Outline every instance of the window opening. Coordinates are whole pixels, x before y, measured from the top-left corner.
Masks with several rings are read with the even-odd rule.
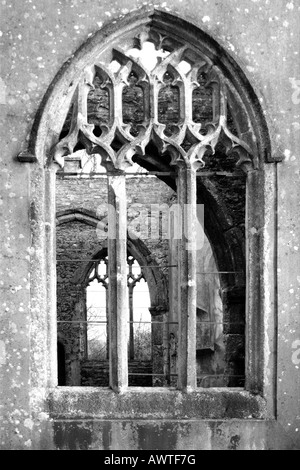
[[[250,128],[244,141],[234,122],[233,104],[228,104],[228,95],[232,96],[232,87],[216,65],[194,48],[151,30],[134,37],[131,46],[120,44],[84,71],[78,85],[65,126],[55,150],[55,159],[63,168],[57,179],[75,176],[76,180],[102,177],[107,181],[108,201],[115,209],[114,236],[107,243],[111,269],[106,278],[94,268],[87,291],[87,308],[91,310],[84,328],[79,318],[77,327],[80,344],[87,335],[87,346],[79,346],[80,354],[90,356],[93,342],[98,337],[92,324],[103,320],[105,297],[105,316],[110,320],[103,323],[103,355],[110,359],[111,387],[119,390],[127,386],[128,378],[134,374],[128,368],[128,361],[147,356],[148,346],[138,349],[137,335],[147,336],[146,329],[140,334],[141,319],[136,321],[134,295],[145,281],[133,258],[124,256],[125,238],[120,232],[128,206],[125,179],[131,172],[139,177],[167,175],[170,186],[176,189],[176,201],[182,211],[189,205],[189,210],[181,220],[181,240],[168,239],[169,256],[174,260],[164,266],[169,269],[170,306],[155,320],[151,319],[152,337],[155,323],[160,323],[162,340],[154,346],[160,346],[160,365],[148,375],[155,377],[163,376],[167,385],[176,385],[179,389],[216,386],[241,386],[244,382],[244,336],[245,306],[243,274],[246,270],[242,261],[229,270],[225,262],[233,255],[225,250],[243,250],[229,245],[245,243],[244,225],[245,211],[244,197],[237,194],[245,189],[243,168],[257,168],[257,154]],[[211,250],[206,266],[195,248],[197,233],[195,226],[197,198],[202,194],[215,205],[217,214],[210,208],[209,218],[222,217],[222,206],[227,207],[235,224],[233,237],[224,250],[224,259],[221,264],[220,244],[212,230],[211,234],[212,244],[206,245],[218,255],[218,267]],[[103,301],[92,306],[90,293],[96,279],[101,284]],[[123,339],[115,333],[129,323],[129,341]],[[128,272],[126,284],[120,281],[124,276],[125,268]],[[137,173],[138,163],[143,169],[144,175]],[[124,350],[125,345],[130,352],[125,360]],[[155,361],[153,357],[154,345],[152,338],[152,367]],[[58,321],[62,323],[75,322],[67,319]],[[194,248],[185,249],[189,242]],[[108,269],[109,262],[101,265]],[[129,291],[128,302],[124,301]]]

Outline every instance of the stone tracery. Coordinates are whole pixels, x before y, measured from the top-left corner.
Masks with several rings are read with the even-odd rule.
[[[127,370],[126,339],[120,335],[128,320],[126,273],[126,197],[125,170],[133,164],[132,158],[136,155],[147,162],[148,156],[146,150],[149,143],[154,144],[162,160],[168,155],[171,159],[170,164],[177,168],[177,189],[178,203],[182,210],[189,208],[180,223],[183,237],[178,243],[178,259],[179,269],[178,288],[180,292],[180,301],[178,307],[179,332],[178,349],[178,388],[182,390],[193,390],[196,386],[196,298],[197,294],[196,279],[196,241],[197,237],[196,190],[196,172],[204,168],[207,155],[214,154],[217,145],[222,144],[225,156],[233,153],[239,156],[237,165],[246,171],[258,167],[255,141],[250,124],[246,140],[235,135],[229,129],[227,119],[229,88],[229,83],[218,67],[202,53],[153,30],[148,31],[134,38],[133,42],[115,45],[111,50],[109,61],[106,54],[84,70],[74,96],[68,134],[58,142],[53,150],[54,159],[60,166],[64,166],[64,157],[74,152],[79,144],[90,155],[100,155],[101,165],[107,170],[108,198],[109,207],[115,209],[108,216],[109,224],[116,237],[108,240],[108,249],[110,277],[109,294],[113,302],[109,304],[111,324],[110,358],[110,387],[121,392],[128,384]],[[198,80],[201,73],[205,78],[205,86],[211,89],[211,122],[194,122],[194,91],[202,87]],[[161,119],[159,98],[167,85],[177,90],[177,116],[170,125]],[[124,118],[124,96],[133,86],[140,90],[137,108],[139,116],[126,122]],[[91,117],[91,97],[95,89],[102,98],[106,108],[102,116]],[[137,51],[143,51],[145,44],[155,44],[151,56],[146,57]]]
[[[214,152],[217,144],[222,143],[226,149],[226,153],[235,152],[240,156],[237,165],[257,167],[257,158],[254,138],[251,143],[235,135],[229,130],[227,122],[227,81],[218,67],[202,54],[168,37],[163,36],[151,30],[146,33],[142,33],[133,39],[134,48],[121,49],[121,44],[111,51],[111,60],[109,64],[103,63],[100,56],[97,62],[84,70],[76,90],[73,102],[73,111],[68,135],[61,139],[54,148],[54,160],[63,167],[63,156],[71,154],[79,141],[89,154],[101,154],[102,162],[111,162],[115,168],[124,169],[132,164],[133,155],[145,156],[145,148],[150,141],[155,143],[161,154],[168,152],[171,156],[173,164],[182,161],[197,168],[203,168],[205,164],[203,158],[208,149]],[[165,75],[170,77],[171,86],[179,91],[179,119],[173,126],[172,132],[166,135],[166,124],[161,123],[158,112],[159,106],[159,94],[164,86]],[[212,88],[212,122],[203,124],[193,122],[193,91],[200,87],[198,77],[200,72],[206,72],[206,87]],[[132,133],[132,123],[123,123],[123,92],[125,87],[129,87],[131,76],[135,76],[135,86],[142,91],[143,102],[139,104],[144,118],[136,125],[137,131]],[[95,132],[95,124],[90,123],[88,108],[89,94],[91,90],[95,90],[95,79],[100,83],[99,89],[107,93],[108,110],[106,119],[99,123],[97,132]],[[154,44],[155,48],[147,57],[141,55],[145,44]],[[118,145],[114,146],[116,140]]]

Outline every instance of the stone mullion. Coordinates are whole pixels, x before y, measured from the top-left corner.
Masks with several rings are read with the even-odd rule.
[[[130,333],[129,334],[129,356],[130,360],[134,360],[134,325],[133,320],[134,322],[133,307],[133,290],[134,286],[133,285],[129,285],[129,322],[130,320],[129,329]]]
[[[220,116],[220,120],[224,121],[222,123],[222,124],[227,125],[227,98],[225,86],[224,79],[220,79],[219,90],[218,97],[219,95],[219,102]]]
[[[108,92],[109,104],[109,118],[108,125],[110,129],[114,129],[116,112],[115,106],[116,106],[115,92],[113,91],[115,90],[114,85],[114,81],[113,77],[108,77],[111,79],[106,82],[106,88]]]
[[[178,388],[184,391],[189,391],[195,389],[196,385],[196,173],[194,169],[183,164],[178,168],[178,182],[177,189],[179,205],[182,213],[182,236],[178,243],[179,285],[178,319],[179,323],[178,340]]]
[[[178,249],[179,238],[181,238],[181,231],[182,227],[178,204],[176,204],[170,214],[170,229],[169,252],[169,309],[168,322],[165,326],[165,333],[167,336],[166,344],[168,345],[167,354],[168,357],[166,362],[169,379],[171,385],[174,385],[175,380],[173,374],[177,374],[177,353],[178,325],[179,299],[180,295],[178,287],[179,283]]]
[[[153,74],[149,76],[150,88],[150,118],[154,125],[163,125],[159,123],[158,108],[158,102],[159,92],[162,87],[163,87],[163,83],[158,79],[158,77]]]
[[[91,87],[82,80],[78,87],[78,93],[77,110],[77,114],[80,118],[84,124],[87,123],[87,118],[88,120],[87,113],[87,98]]]
[[[227,118],[227,100],[224,80],[218,73],[218,78],[213,83],[213,122],[218,125],[218,124],[222,124],[222,125],[226,124]]]
[[[113,105],[113,118],[114,122],[117,127],[121,128],[121,127],[123,123],[123,107],[122,102],[124,83],[121,79],[117,79],[114,85],[114,91],[113,96],[114,94]]]
[[[148,124],[149,126],[149,124],[151,117],[151,104],[150,91],[150,87],[149,83],[150,81],[148,75],[147,77],[148,81],[147,85],[142,86],[143,94],[143,99],[144,111],[143,122]]]
[[[108,292],[109,326],[109,346],[110,368],[110,387],[115,391],[120,392],[128,387],[128,323],[129,319],[128,312],[127,283],[127,206],[125,176],[123,172],[115,170],[113,175],[108,175],[108,223],[109,227],[108,238],[108,265],[109,277]]]
[[[192,115],[193,109],[192,102],[193,88],[194,90],[193,85],[190,80],[186,79],[183,75],[182,78],[182,86],[179,92],[183,95],[182,96],[180,100],[182,108],[184,115],[182,116],[184,124],[188,124],[192,122]]]
[[[213,87],[212,96],[212,100],[213,120],[213,124],[214,122],[217,126],[218,125],[220,120],[221,114],[221,99],[220,90],[218,84],[214,84]]]
[[[106,284],[102,284],[105,286],[105,290],[106,308],[106,335],[107,339],[106,344],[106,357],[109,361],[110,353],[109,355],[110,345],[110,338],[109,340],[110,333],[109,335],[110,327],[109,313],[108,294],[108,285]]]

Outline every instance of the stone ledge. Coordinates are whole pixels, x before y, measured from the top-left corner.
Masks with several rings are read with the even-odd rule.
[[[36,156],[32,153],[28,151],[21,151],[17,156],[18,161],[22,163],[35,163],[38,161]]]
[[[111,390],[106,388],[82,387],[59,387],[51,390],[48,396],[48,403],[50,415],[54,419],[125,419],[134,417],[136,419],[258,419],[266,419],[266,402],[261,396],[251,394],[243,389],[226,389],[222,388],[200,389],[186,394],[176,390],[155,387],[147,389],[136,387],[121,394],[117,394]]]

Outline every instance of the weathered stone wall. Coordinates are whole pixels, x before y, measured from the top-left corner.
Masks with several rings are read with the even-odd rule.
[[[1,297],[0,336],[0,393],[1,449],[77,448],[172,449],[300,449],[299,400],[300,377],[299,372],[300,342],[299,305],[299,199],[299,105],[299,4],[295,1],[245,0],[205,1],[157,0],[155,6],[138,0],[117,1],[113,3],[76,0],[44,2],[5,0],[1,3],[1,26],[0,42],[2,50],[0,90],[1,122],[0,191],[1,245],[0,292]],[[194,419],[179,423],[178,416],[168,422],[150,418],[142,421],[86,419],[83,432],[82,420],[65,421],[65,417],[57,412],[54,427],[49,415],[46,384],[51,385],[48,372],[49,324],[45,308],[51,303],[45,288],[45,247],[40,237],[36,221],[41,219],[43,199],[43,167],[38,163],[21,164],[15,157],[22,150],[26,150],[31,128],[40,103],[56,73],[89,36],[108,24],[116,22],[126,14],[137,12],[143,8],[160,9],[191,22],[212,37],[239,65],[250,82],[262,108],[269,128],[273,156],[284,158],[276,165],[277,181],[275,206],[277,218],[268,220],[278,229],[273,266],[266,266],[265,282],[270,284],[270,291],[266,290],[266,323],[276,322],[276,338],[263,336],[266,358],[276,358],[276,371],[266,368],[268,382],[276,384],[274,420],[245,418],[245,414],[234,420],[218,416],[219,420],[207,421]],[[269,301],[273,270],[277,273],[275,289],[275,302]],[[274,170],[274,164],[265,169],[266,179]],[[43,215],[41,224],[47,228],[49,221]],[[239,407],[235,401],[232,406],[235,410]],[[260,226],[250,230],[262,230]]]

